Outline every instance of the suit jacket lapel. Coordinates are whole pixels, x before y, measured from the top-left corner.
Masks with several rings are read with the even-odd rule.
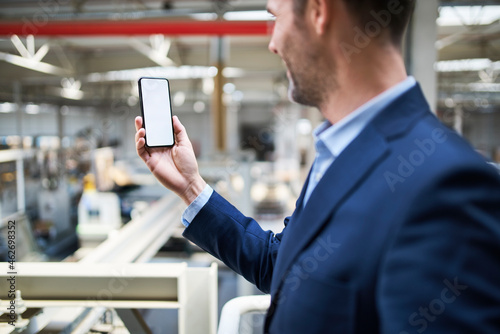
[[[282,239],[274,272],[271,293],[275,293],[283,280],[285,274],[302,249],[308,246],[329,219],[345,196],[360,183],[389,152],[387,140],[407,131],[410,126],[419,118],[432,115],[419,84],[401,96],[379,114],[337,158],[327,171],[311,195],[303,209],[303,201],[307,183],[304,186],[295,211],[290,220]]]
[[[351,189],[357,186],[360,182],[386,154],[388,150],[386,140],[369,124],[363,131],[339,156],[329,168],[314,190],[304,208],[302,208],[304,195],[307,184],[303,188],[301,196],[297,202],[297,207],[288,225],[287,230],[282,239],[273,276],[275,277],[271,291],[276,291],[285,273],[298,255],[316,236],[345,196],[350,193]]]

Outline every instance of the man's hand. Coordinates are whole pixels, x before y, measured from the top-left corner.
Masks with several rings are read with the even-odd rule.
[[[135,136],[136,148],[138,154],[146,164],[153,174],[164,186],[173,191],[188,205],[202,192],[206,184],[199,174],[197,162],[192,145],[188,137],[184,127],[175,115],[173,121],[175,140],[175,145],[172,147],[150,148],[145,146],[145,130],[142,126],[142,117],[136,117],[135,122],[135,126],[137,131]]]

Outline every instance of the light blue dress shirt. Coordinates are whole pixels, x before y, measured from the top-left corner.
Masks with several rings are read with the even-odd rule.
[[[333,125],[326,121],[316,128],[313,133],[314,143],[315,141],[316,154],[303,203],[306,204],[311,194],[329,167],[340,154],[362,131],[369,123],[374,118],[391,103],[414,86],[417,83],[413,77],[408,77],[406,80],[392,87],[369,101]]]
[[[189,225],[199,212],[209,200],[214,190],[207,184],[203,190],[193,202],[187,207],[182,216],[182,222],[185,227],[188,227]]]
[[[355,139],[374,117],[400,96],[412,88],[416,84],[416,80],[410,76],[406,80],[387,90],[366,103],[333,125],[326,121],[316,128],[313,134],[316,150],[316,154],[304,200],[304,206],[314,189],[326,171],[343,150]],[[213,190],[208,184],[202,192],[188,207],[182,215],[182,223],[187,227],[201,210],[211,197]]]

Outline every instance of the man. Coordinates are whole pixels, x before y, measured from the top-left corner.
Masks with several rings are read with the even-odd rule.
[[[498,175],[465,141],[442,125],[432,114],[415,79],[407,77],[401,53],[401,41],[414,5],[413,0],[268,0],[268,10],[277,18],[269,49],[280,56],[287,65],[291,98],[300,103],[317,107],[327,121],[315,131],[317,156],[292,216],[286,219],[284,230],[279,234],[263,231],[253,219],[244,216],[210,188],[199,175],[193,151],[185,130],[176,117],[174,122],[177,144],[171,149],[147,149],[145,145],[141,118],[136,118],[136,141],[138,153],[153,173],[164,185],[178,194],[189,206],[182,219],[186,227],[184,236],[221,260],[272,297],[264,331],[278,334],[303,333],[500,333],[500,181]]]

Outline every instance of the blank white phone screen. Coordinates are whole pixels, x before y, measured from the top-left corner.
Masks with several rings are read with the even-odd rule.
[[[172,114],[169,89],[169,83],[166,79],[158,78],[141,78],[140,83],[142,99],[142,106],[144,122],[144,126],[146,131],[146,144],[151,147],[162,146],[172,146],[174,142],[172,119]]]

